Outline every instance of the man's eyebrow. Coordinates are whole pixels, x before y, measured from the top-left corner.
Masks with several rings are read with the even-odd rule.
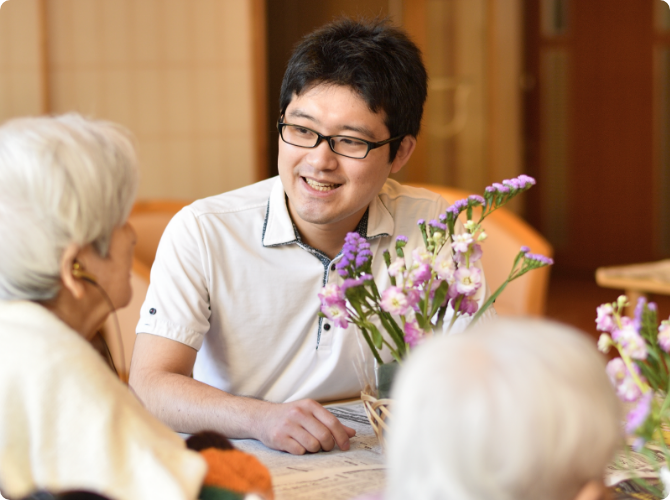
[[[365,126],[343,125],[339,127],[343,131],[349,131],[356,132],[369,138],[374,139],[375,137],[371,130]],[[303,118],[307,119],[311,121],[317,125],[320,125],[320,121],[311,115],[304,111],[300,109],[296,109],[286,114],[287,118]]]

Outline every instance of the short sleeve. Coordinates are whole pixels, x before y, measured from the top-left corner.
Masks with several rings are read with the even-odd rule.
[[[160,241],[152,269],[149,289],[140,313],[140,319],[135,332],[154,334],[174,340],[199,350],[205,335],[209,330],[210,306],[209,302],[206,247],[198,220],[191,208],[185,207],[169,223]]]

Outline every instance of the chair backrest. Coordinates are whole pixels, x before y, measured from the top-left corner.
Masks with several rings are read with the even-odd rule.
[[[160,239],[169,221],[182,208],[190,203],[186,201],[155,200],[137,202],[133,208],[129,220],[137,235],[137,241],[131,276],[131,283],[133,294],[129,305],[116,311],[120,336],[120,342],[114,315],[110,315],[103,328],[103,334],[118,372],[127,380],[135,339],[135,330],[139,319],[140,309],[145,299],[150,279],[150,270],[154,260]]]
[[[173,200],[153,200],[149,201],[138,201],[134,206],[129,218],[129,221],[137,233],[137,244],[135,248],[135,257],[149,268],[152,266],[160,239],[167,225],[174,215],[185,206],[191,203],[189,201]]]
[[[509,274],[513,261],[521,246],[528,246],[532,252],[542,254],[549,257],[553,256],[553,248],[546,239],[515,214],[503,207],[487,217],[483,224],[488,237],[484,242],[482,262],[490,290],[495,291],[505,280]],[[499,315],[525,315],[540,316],[544,314],[549,281],[550,267],[545,267],[530,272],[509,284],[496,301],[495,308]],[[412,184],[439,194],[450,203],[468,196],[467,192],[458,189],[434,185]]]

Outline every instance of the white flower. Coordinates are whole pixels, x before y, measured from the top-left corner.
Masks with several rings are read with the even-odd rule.
[[[667,495],[663,500],[670,500],[670,470],[665,465],[660,468],[659,473],[660,478],[662,483],[664,487],[664,494]]]
[[[601,352],[605,353],[609,352],[610,348],[612,344],[612,340],[610,336],[608,334],[604,333],[600,335],[598,342],[598,348]]]

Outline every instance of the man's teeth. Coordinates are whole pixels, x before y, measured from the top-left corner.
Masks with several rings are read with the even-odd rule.
[[[339,186],[336,184],[325,184],[306,178],[305,177],[305,181],[314,189],[320,191],[329,191]]]

